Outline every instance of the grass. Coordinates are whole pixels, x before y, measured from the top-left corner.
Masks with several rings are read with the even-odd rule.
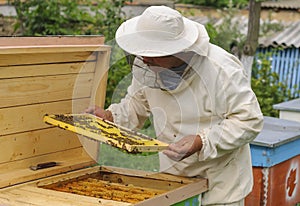
[[[159,164],[158,153],[154,153],[130,154],[105,144],[101,144],[100,149],[100,153],[99,162],[97,162],[101,165],[112,166],[123,168],[142,170],[147,171],[151,171],[155,172],[159,171]]]

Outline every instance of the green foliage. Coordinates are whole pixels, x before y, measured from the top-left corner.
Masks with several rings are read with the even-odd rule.
[[[66,0],[59,0],[61,1],[53,0],[46,1],[38,0],[32,0],[26,1],[18,0],[14,0],[12,3],[15,5],[18,16],[19,23],[16,25],[16,29],[21,29],[23,35],[28,36],[55,35],[80,34],[84,34],[84,29],[87,25],[92,23],[92,19],[87,11],[83,10],[78,7],[78,1]]]
[[[114,38],[114,34],[117,28],[124,20],[121,9],[125,1],[126,0],[100,0],[97,4],[93,4],[91,0],[50,0],[46,1],[40,0],[29,0],[25,1],[19,0],[13,0],[11,3],[15,5],[18,16],[18,24],[16,25],[16,29],[20,29],[23,35],[28,36],[55,35],[88,35],[93,34],[97,35],[101,34],[106,37],[106,41],[110,41]]]
[[[260,104],[262,112],[266,116],[279,117],[279,112],[273,109],[273,105],[279,103],[289,100],[293,98],[290,90],[284,82],[279,82],[279,77],[277,73],[271,71],[271,53],[261,53],[257,55],[257,59],[254,63],[252,69],[252,75],[251,82],[252,88],[256,95]]]
[[[106,39],[106,42],[110,42],[110,45],[114,45],[114,41],[115,33],[120,24],[125,20],[125,16],[123,11],[122,10],[123,5],[124,7],[125,1],[126,0],[100,0],[97,5],[96,5],[89,3],[88,5],[91,10],[94,14],[93,18],[94,20],[92,26],[90,30],[90,34],[98,34],[100,33],[104,35]]]
[[[229,5],[229,7],[218,11],[221,15],[222,23],[218,24],[219,25],[214,25],[211,23],[206,24],[206,28],[210,37],[210,42],[219,46],[226,50],[226,51],[231,52],[232,45],[234,44],[234,46],[238,48],[239,52],[240,50],[241,52],[246,39],[246,35],[242,33],[240,28],[247,26],[248,25],[239,25],[242,23],[239,21],[232,21],[236,15],[238,11],[238,9],[232,5]]]
[[[125,77],[130,74],[131,68],[129,64],[128,64],[123,52],[118,50],[119,51],[115,51],[114,56],[111,58],[116,60],[110,67],[108,78],[106,94],[106,98],[105,107],[108,107],[111,103],[115,103],[120,101],[123,96],[124,98],[126,91],[126,89],[129,85],[129,81],[131,81],[130,77]]]

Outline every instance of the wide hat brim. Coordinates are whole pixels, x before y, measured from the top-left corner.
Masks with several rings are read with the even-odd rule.
[[[139,56],[153,57],[166,56],[175,54],[183,51],[192,46],[196,41],[199,35],[199,31],[197,27],[196,23],[182,16],[184,24],[184,29],[180,36],[176,38],[159,38],[165,36],[164,32],[158,31],[150,31],[152,30],[144,31],[139,31],[137,28],[137,24],[140,16],[138,16],[124,22],[118,29],[116,33],[116,42],[122,49],[131,54]]]

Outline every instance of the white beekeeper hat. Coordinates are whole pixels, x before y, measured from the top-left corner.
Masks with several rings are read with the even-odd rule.
[[[199,32],[203,31],[196,25],[199,24],[184,17],[177,11],[165,6],[150,6],[141,15],[125,21],[118,29],[116,33],[116,40],[119,46],[128,53],[141,56],[154,57],[171,55],[185,50],[193,45],[197,40],[199,36],[204,36]]]

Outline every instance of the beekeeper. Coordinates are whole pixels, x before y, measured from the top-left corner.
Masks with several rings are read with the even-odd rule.
[[[208,179],[208,191],[202,195],[202,205],[228,205],[237,206],[244,205],[244,198],[252,191],[253,181],[249,144],[261,130],[263,125],[263,117],[255,95],[250,87],[241,62],[234,56],[217,46],[209,43],[209,37],[204,26],[188,19],[175,10],[164,6],[150,6],[141,15],[126,21],[119,27],[116,33],[116,40],[119,46],[128,53],[136,56],[132,69],[133,77],[126,96],[120,103],[111,105],[106,110],[92,107],[86,111],[132,129],[141,127],[151,113],[153,117],[153,122],[157,138],[162,141],[170,144],[169,148],[159,154],[161,171],[177,175],[192,176],[201,176]]]

